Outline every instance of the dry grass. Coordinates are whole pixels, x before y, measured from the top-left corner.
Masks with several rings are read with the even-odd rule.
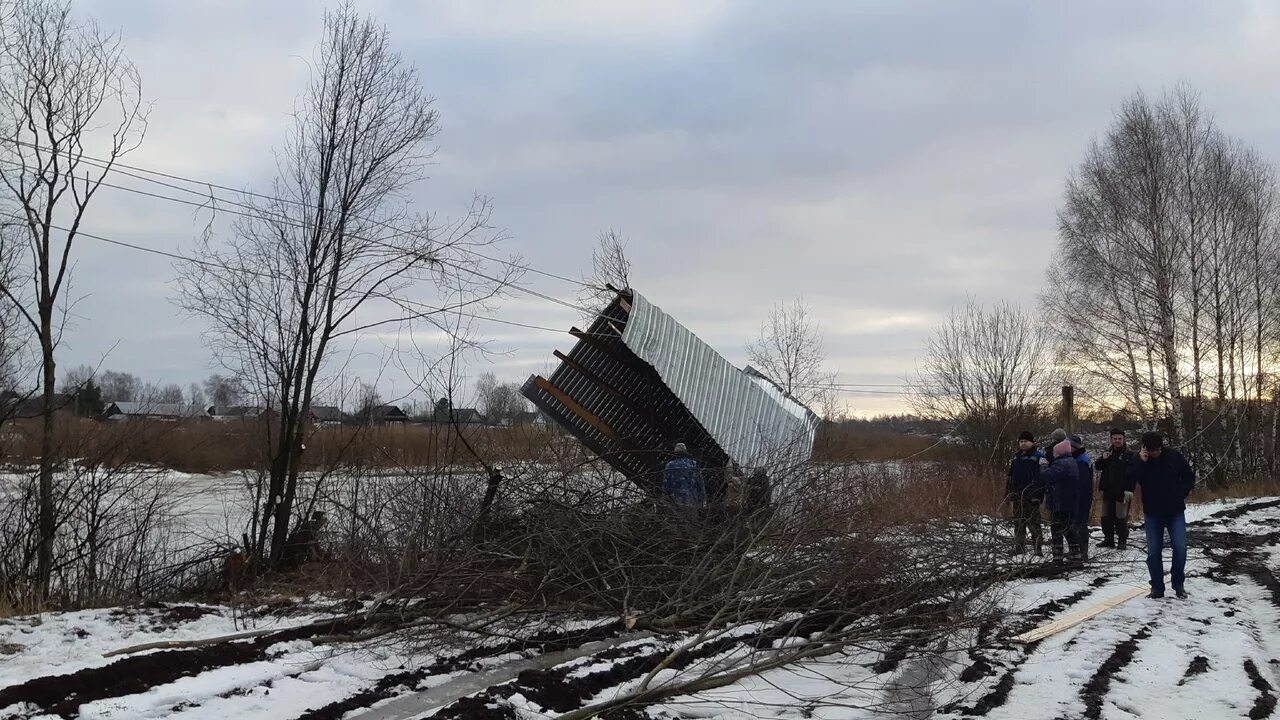
[[[1199,503],[1220,500],[1266,496],[1280,497],[1280,480],[1273,478],[1256,478],[1220,487],[1198,486],[1187,501]]]
[[[108,422],[64,416],[58,418],[55,430],[60,457],[91,459],[106,465],[138,463],[195,473],[246,470],[265,467],[270,438],[268,425],[256,421],[228,422],[197,421],[181,422],[146,421]],[[476,463],[476,454],[489,463],[531,460],[545,455],[549,447],[563,443],[563,435],[551,429],[529,426],[502,428],[404,424],[380,426],[327,426],[314,428],[305,441],[304,469],[329,468],[346,462],[372,468],[417,468]],[[7,462],[24,463],[38,459],[40,442],[40,420],[8,422],[0,436],[0,458]]]
[[[815,461],[837,463],[864,462],[884,462],[910,457],[921,460],[951,461],[960,460],[962,449],[952,443],[939,443],[937,437],[921,435],[911,435],[885,430],[869,429],[855,426],[825,423],[819,429],[815,442],[813,457]]]
[[[1005,479],[1003,473],[997,470],[958,463],[920,463],[910,463],[895,487],[888,488],[871,498],[872,513],[892,524],[911,524],[938,519],[998,515],[1002,503]]]

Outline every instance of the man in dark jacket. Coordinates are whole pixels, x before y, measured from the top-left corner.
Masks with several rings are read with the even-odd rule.
[[[1014,553],[1023,553],[1026,547],[1026,535],[1029,528],[1037,557],[1042,555],[1043,535],[1041,521],[1041,507],[1044,497],[1044,487],[1040,480],[1040,464],[1045,455],[1036,449],[1034,436],[1029,430],[1019,434],[1019,450],[1011,460],[1005,491],[1005,501],[1010,508],[1014,530]]]
[[[1071,509],[1070,530],[1076,541],[1075,559],[1083,561],[1088,559],[1089,533],[1089,520],[1091,515],[1093,496],[1093,466],[1081,438],[1073,434],[1069,440],[1072,450],[1072,455],[1077,464],[1076,497],[1076,505]]]
[[[1054,461],[1041,469],[1040,480],[1046,490],[1046,502],[1051,513],[1051,549],[1054,562],[1063,562],[1063,540],[1067,542],[1072,558],[1079,555],[1078,542],[1073,523],[1079,507],[1080,473],[1078,460],[1073,456],[1070,440],[1063,440],[1053,447]]]
[[[745,483],[743,502],[743,508],[747,517],[749,526],[754,530],[758,530],[769,522],[772,512],[772,487],[766,469],[762,467],[756,467]]]
[[[1119,429],[1111,429],[1110,434],[1110,445],[1095,462],[1099,475],[1098,489],[1103,501],[1101,519],[1104,541],[1098,546],[1105,548],[1117,547],[1122,550],[1126,548],[1129,533],[1128,516],[1134,489],[1132,467],[1137,460],[1137,454],[1127,448],[1125,432]]]
[[[1195,479],[1194,472],[1182,454],[1164,445],[1163,437],[1157,432],[1144,433],[1138,462],[1133,465],[1132,474],[1137,486],[1141,487],[1147,545],[1147,562],[1151,587],[1150,598],[1162,598],[1164,593],[1162,554],[1166,531],[1172,548],[1171,583],[1178,599],[1186,599],[1184,587],[1186,551],[1185,499],[1194,487]]]
[[[684,443],[677,443],[674,448],[676,456],[665,464],[663,476],[663,492],[670,501],[679,508],[679,513],[690,520],[695,520],[705,502],[705,483],[702,471],[697,462],[690,455]]]

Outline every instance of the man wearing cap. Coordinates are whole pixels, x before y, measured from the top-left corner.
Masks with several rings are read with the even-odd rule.
[[[1060,443],[1068,439],[1068,435],[1065,429],[1058,428],[1052,431],[1049,442],[1043,450],[1044,457],[1051,462],[1054,458],[1054,448]]]
[[[705,502],[705,485],[703,475],[696,460],[691,457],[685,444],[681,442],[674,446],[675,456],[665,464],[663,476],[663,491],[666,497],[679,508],[679,513],[694,521]]]
[[[1143,435],[1138,460],[1132,467],[1133,480],[1141,489],[1147,544],[1147,565],[1149,570],[1151,590],[1148,598],[1162,598],[1165,592],[1162,554],[1166,532],[1172,549],[1171,583],[1176,596],[1184,600],[1187,595],[1184,589],[1186,551],[1185,499],[1194,487],[1195,479],[1194,472],[1183,455],[1175,450],[1164,446],[1164,439],[1159,432],[1148,432]]]
[[[1042,556],[1043,533],[1040,517],[1045,488],[1040,481],[1040,463],[1045,457],[1035,446],[1035,436],[1029,431],[1022,431],[1019,436],[1019,450],[1011,460],[1005,491],[1005,501],[1010,507],[1014,529],[1014,553],[1023,553],[1026,548],[1026,535],[1029,528],[1036,556]]]
[[[1113,428],[1110,432],[1110,445],[1094,463],[1099,473],[1098,490],[1102,497],[1101,525],[1105,540],[1098,547],[1107,548],[1117,547],[1122,550],[1126,548],[1129,532],[1128,515],[1134,492],[1132,468],[1137,459],[1137,454],[1127,448],[1125,431]]]

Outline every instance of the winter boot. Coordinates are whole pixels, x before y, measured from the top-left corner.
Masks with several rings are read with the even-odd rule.
[[[1115,520],[1104,515],[1101,519],[1101,526],[1104,536],[1104,540],[1098,544],[1098,548],[1110,548],[1115,547],[1114,539],[1115,531]]]

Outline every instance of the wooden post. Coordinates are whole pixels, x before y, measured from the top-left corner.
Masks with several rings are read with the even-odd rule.
[[[1070,385],[1064,385],[1062,388],[1062,423],[1061,427],[1069,433],[1073,433],[1074,429],[1073,425],[1074,417],[1074,388]]]

